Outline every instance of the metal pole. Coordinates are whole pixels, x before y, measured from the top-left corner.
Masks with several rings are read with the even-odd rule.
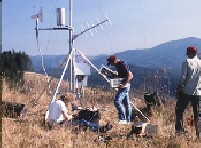
[[[35,27],[36,33],[36,38],[38,38],[38,17],[37,15],[36,22],[36,29]]]
[[[72,30],[73,32],[72,28],[73,30],[72,23],[72,18],[73,0],[69,0],[69,29],[70,27],[69,32],[69,52],[70,54],[73,49],[73,37]],[[72,57],[69,64],[69,80],[70,78],[69,82],[69,86],[70,92],[74,93],[75,90],[74,87],[75,80],[73,79],[75,79],[74,74],[74,54],[73,52]]]

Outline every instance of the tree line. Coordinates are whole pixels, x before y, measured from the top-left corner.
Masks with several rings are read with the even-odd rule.
[[[32,71],[32,62],[28,55],[25,52],[5,51],[1,54],[1,57],[2,69],[1,69],[3,76],[13,84],[15,84],[21,80],[22,80],[23,75],[23,71]]]

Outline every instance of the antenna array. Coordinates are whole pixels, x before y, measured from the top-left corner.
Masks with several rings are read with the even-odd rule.
[[[91,19],[90,24],[89,22],[85,23],[87,24],[87,28],[85,30],[82,24],[81,25],[82,32],[81,32],[78,34],[73,36],[73,40],[74,40],[81,35],[84,34],[86,38],[88,38],[87,34],[85,33],[89,31],[91,36],[94,36],[93,30],[95,30],[95,33],[99,32],[97,31],[97,27],[101,26],[100,27],[103,31],[104,29],[102,24],[106,22],[109,22],[112,27],[112,24],[110,20],[107,16],[106,14],[106,19],[103,21],[101,23],[97,17],[97,22],[95,25]]]

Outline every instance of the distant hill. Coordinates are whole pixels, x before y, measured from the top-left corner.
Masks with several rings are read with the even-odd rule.
[[[197,47],[199,52],[201,52],[201,39],[191,37],[183,39],[171,41],[157,46],[149,49],[139,50],[130,50],[123,52],[114,54],[120,59],[124,59],[127,63],[137,65],[135,66],[158,69],[165,68],[169,70],[169,71],[177,76],[180,71],[181,66],[182,62],[186,59],[185,53],[186,55],[186,48],[189,46],[193,45]],[[98,67],[99,65],[100,67],[101,63],[107,64],[105,60],[107,57],[103,55],[102,57],[96,58],[92,60]]]
[[[186,54],[186,48],[192,45],[196,46],[201,52],[201,39],[192,37],[191,37],[183,39],[175,40],[147,49],[135,50],[129,50],[115,54],[118,58],[126,60],[127,63],[137,65],[135,66],[150,68],[166,68],[171,71],[175,69],[178,73],[178,68],[180,71],[181,64],[184,59],[186,59],[185,52]],[[44,61],[45,67],[50,68],[56,68],[62,62],[66,55],[44,55]],[[92,56],[86,56],[99,68],[100,68],[102,64],[106,65],[106,60],[108,57],[108,55],[104,55]],[[38,54],[37,56],[29,56],[32,60],[33,65],[34,69],[35,69],[41,68],[41,58]]]
[[[201,53],[201,39],[192,37],[188,37],[190,38],[186,38],[177,40],[173,40],[169,42],[147,49],[135,50],[129,50],[115,54],[118,58],[124,60],[129,64],[131,69],[135,74],[135,79],[132,84],[136,87],[140,87],[142,84],[143,79],[148,75],[151,75],[158,70],[160,71],[162,69],[167,69],[169,77],[170,77],[172,82],[172,86],[171,90],[174,90],[177,82],[181,67],[182,62],[186,59],[186,48],[189,46],[195,46],[198,48],[198,52],[200,51]],[[66,55],[45,55],[44,57],[44,61],[45,67],[49,70],[46,70],[52,73],[59,65],[62,62]],[[92,56],[87,56],[90,61],[98,68],[100,68],[102,64],[105,65],[107,64],[106,60],[108,57],[108,55],[104,55]],[[41,57],[39,56],[30,56],[32,60],[34,70],[40,73],[41,72],[42,74],[41,61]],[[97,84],[103,84],[105,83],[102,78],[99,77],[101,76],[94,75],[94,71],[92,68],[92,74],[89,79],[89,84],[93,85]]]

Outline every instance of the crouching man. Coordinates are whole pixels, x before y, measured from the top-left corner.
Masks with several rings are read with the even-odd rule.
[[[66,105],[68,101],[67,100],[65,96],[66,95],[61,95],[59,99],[54,102],[51,102],[49,106],[49,115],[48,117],[50,126],[53,126],[55,124],[63,124],[66,120],[70,120],[72,119],[72,115],[68,115],[68,111]]]
[[[49,108],[49,112],[48,119],[51,127],[55,125],[60,125],[64,124],[69,125],[84,125],[88,127],[93,131],[98,132],[106,132],[112,129],[112,125],[109,123],[108,123],[104,126],[100,126],[97,124],[91,123],[89,120],[77,118],[73,118],[77,116],[75,115],[70,115],[68,114],[68,110],[67,106],[69,106],[74,103],[76,102],[73,94],[69,93],[68,93],[64,95],[61,95],[59,99],[57,101],[53,102],[50,103]]]

